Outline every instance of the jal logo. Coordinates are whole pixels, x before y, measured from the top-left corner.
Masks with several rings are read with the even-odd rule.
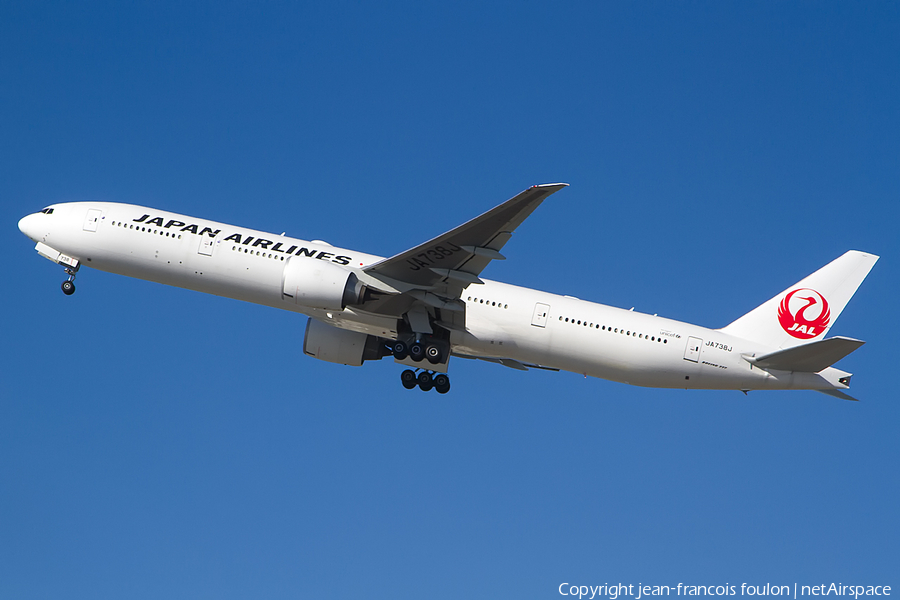
[[[830,323],[830,311],[827,300],[816,291],[808,288],[799,288],[788,293],[781,302],[778,309],[778,320],[785,331],[793,337],[801,339],[810,339],[822,334]]]

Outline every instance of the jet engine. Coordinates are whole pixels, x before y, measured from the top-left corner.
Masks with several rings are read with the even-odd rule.
[[[377,337],[363,333],[337,328],[312,318],[309,318],[304,339],[303,350],[305,354],[324,361],[353,366],[361,366],[365,360],[379,360],[390,351]]]
[[[321,260],[291,257],[285,266],[282,278],[283,300],[312,308],[339,311],[348,306],[362,303],[366,288],[352,272],[332,263]]]

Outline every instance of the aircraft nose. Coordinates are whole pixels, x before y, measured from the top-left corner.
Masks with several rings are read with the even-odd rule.
[[[40,235],[38,225],[36,222],[38,215],[36,214],[29,214],[18,221],[18,226],[21,232],[34,241],[36,241]]]

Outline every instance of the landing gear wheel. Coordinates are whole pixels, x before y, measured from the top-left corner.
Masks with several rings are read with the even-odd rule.
[[[405,389],[412,389],[417,386],[418,383],[416,375],[413,370],[408,369],[401,372],[401,383]]]
[[[61,283],[61,289],[65,295],[72,295],[75,291],[75,287],[74,282],[68,280]]]
[[[428,391],[432,389],[433,385],[433,381],[431,373],[426,371],[422,371],[418,376],[417,381],[419,386],[422,391]]]
[[[409,352],[407,345],[401,341],[395,341],[391,347],[392,355],[398,360],[403,360],[408,356]]]
[[[428,361],[432,364],[437,364],[441,362],[443,357],[443,354],[440,347],[432,344],[427,346],[425,350],[425,355]]]
[[[450,389],[450,382],[449,377],[445,374],[442,373],[437,375],[433,379],[434,389],[441,394],[446,394]]]
[[[409,356],[413,361],[418,362],[425,358],[425,346],[417,341],[409,347]]]

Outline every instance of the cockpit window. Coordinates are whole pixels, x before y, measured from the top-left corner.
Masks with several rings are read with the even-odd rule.
[[[39,212],[46,214],[53,214],[54,210],[53,208],[46,208]]]

